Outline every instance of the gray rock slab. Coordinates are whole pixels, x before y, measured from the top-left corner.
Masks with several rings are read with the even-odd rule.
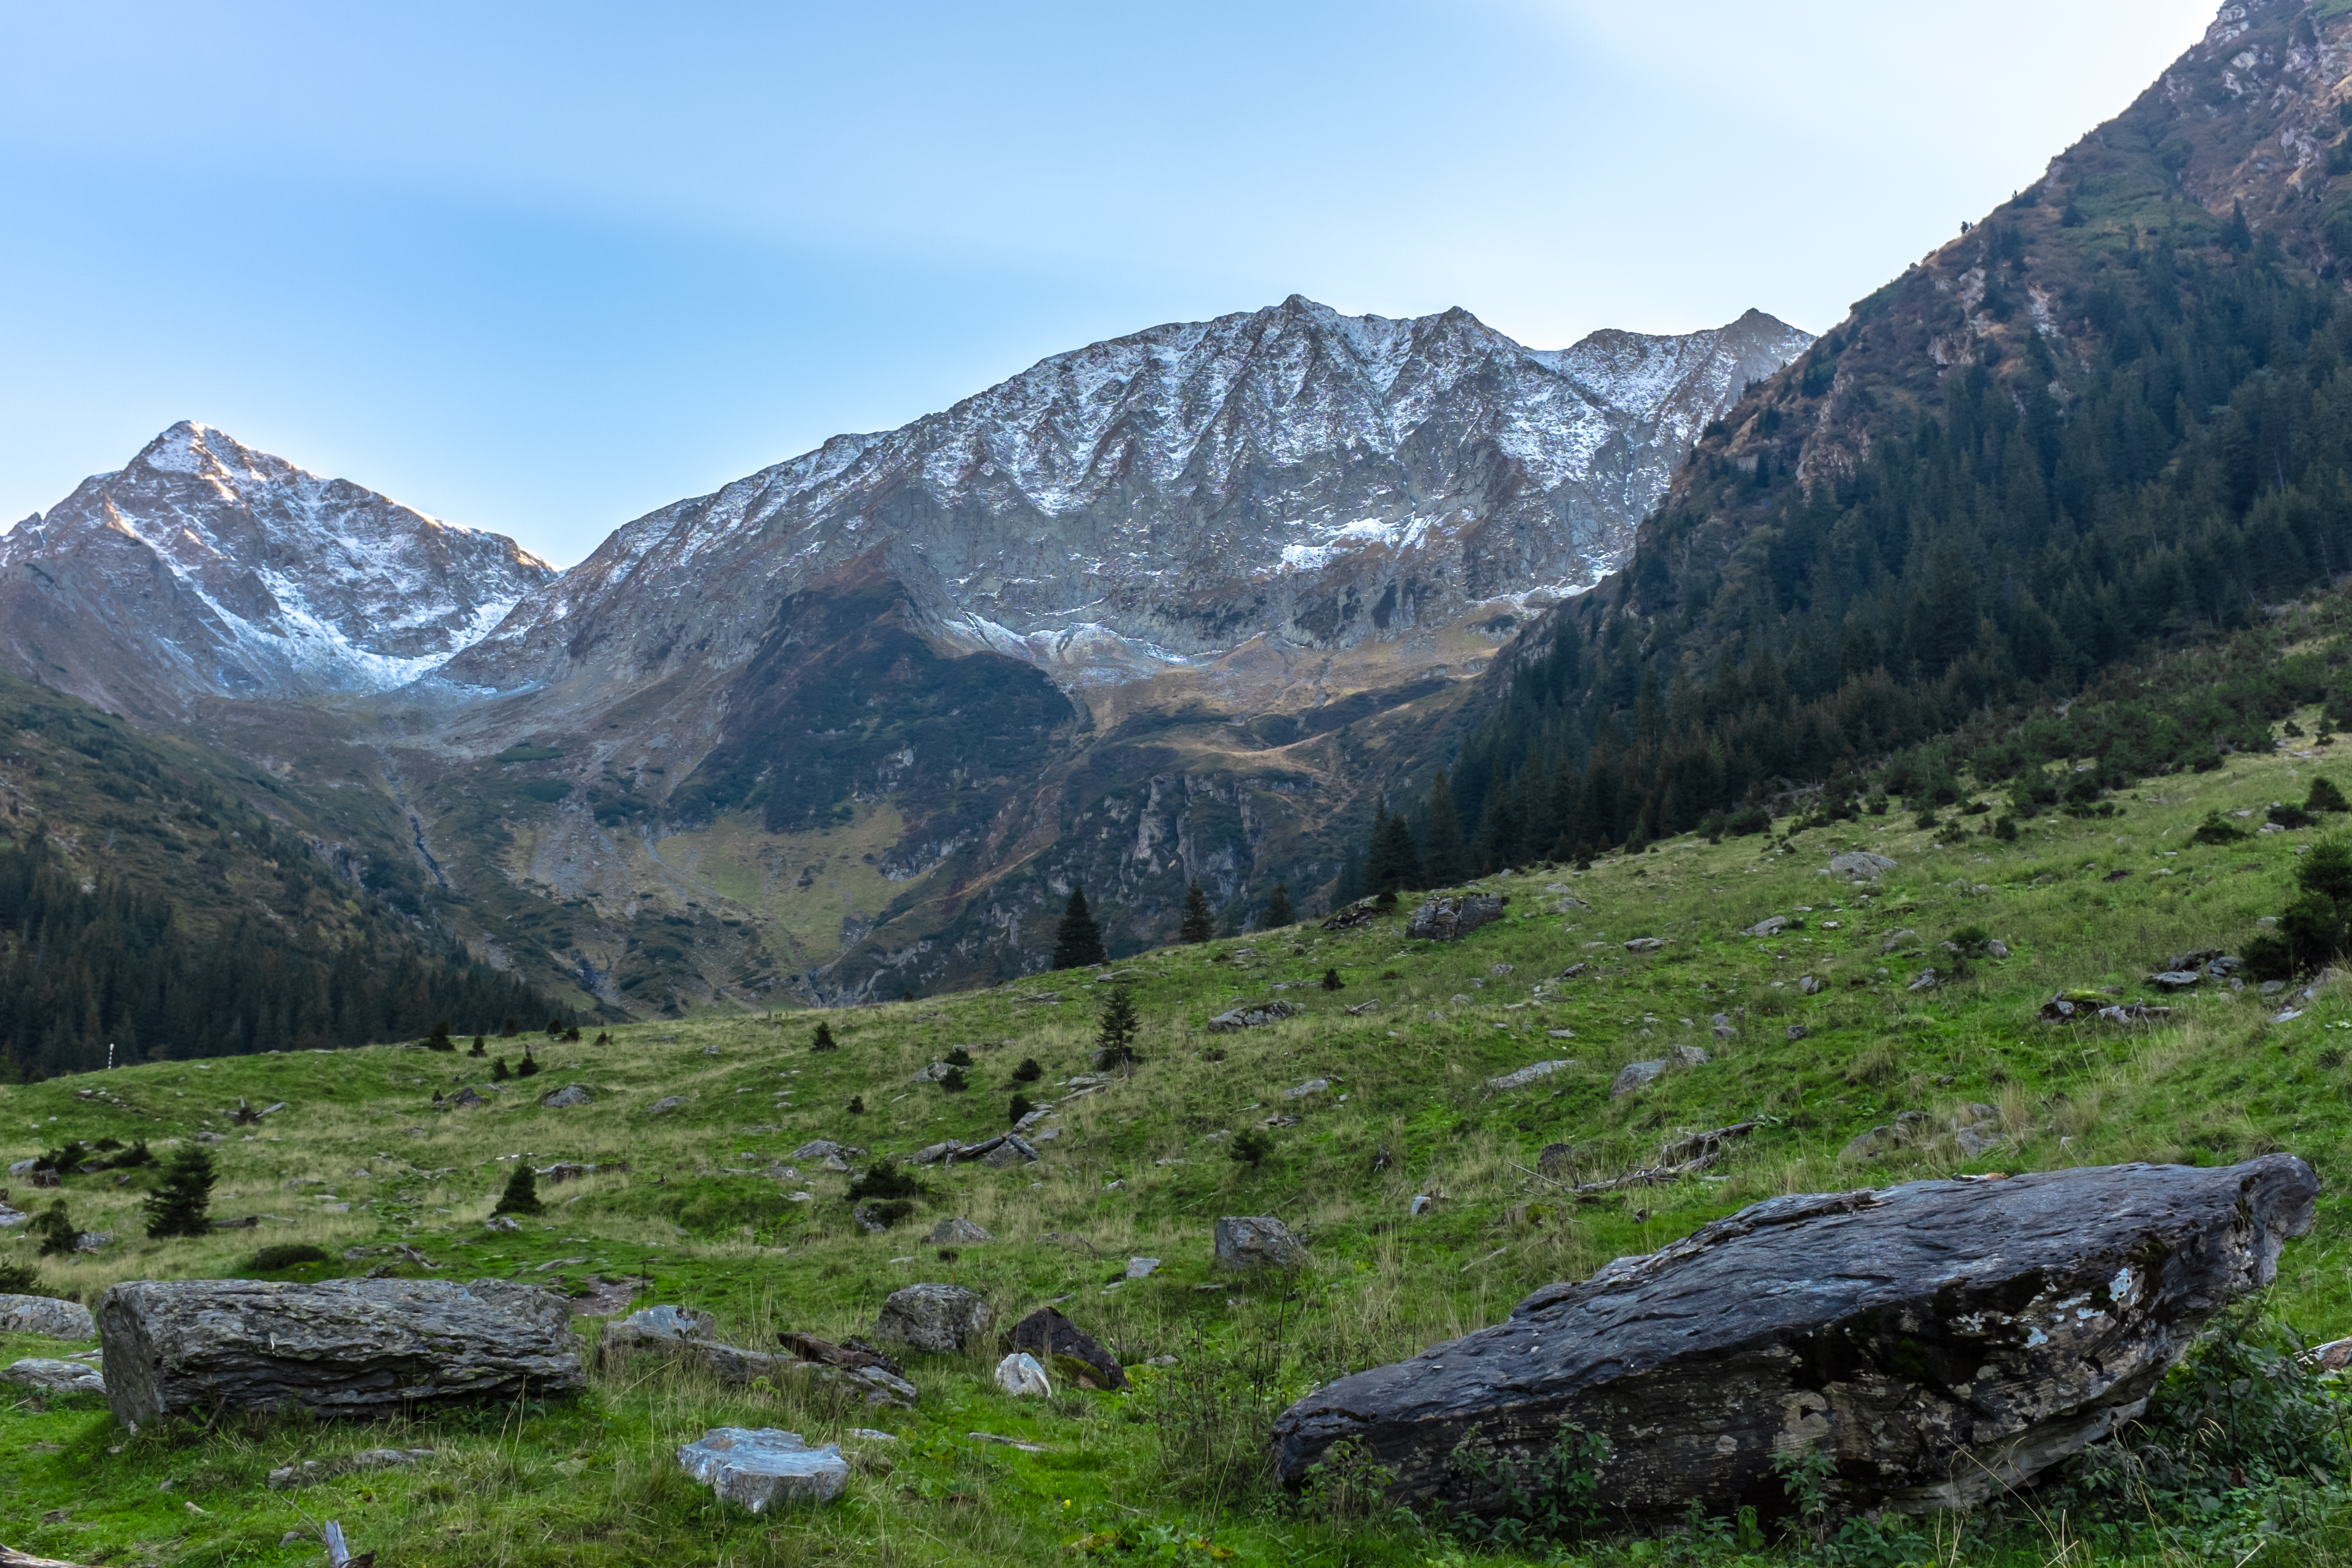
[[[89,1393],[102,1394],[108,1391],[100,1370],[76,1361],[47,1358],[22,1358],[0,1369],[0,1381],[52,1393]]]
[[[1610,1092],[1613,1098],[1633,1092],[1654,1081],[1664,1073],[1668,1064],[1662,1059],[1632,1062],[1626,1065],[1612,1081]]]
[[[1874,879],[1886,872],[1896,868],[1897,862],[1889,858],[1869,851],[1850,851],[1832,857],[1828,868],[1833,874]]]
[[[1274,1000],[1234,1008],[1209,1019],[1206,1026],[1212,1032],[1229,1032],[1267,1026],[1301,1014],[1305,1010],[1297,1005],[1282,999]]]
[[[1537,1062],[1522,1068],[1486,1080],[1486,1088],[1493,1090],[1505,1091],[1525,1087],[1562,1069],[1576,1067],[1574,1059],[1560,1058]],[[1557,1035],[1565,1035],[1559,1031],[1553,1031]]]
[[[1609,1441],[1598,1488],[1622,1525],[1671,1528],[1693,1507],[1727,1515],[1744,1500],[1782,1495],[1773,1458],[1794,1447],[1832,1455],[1835,1507],[1916,1510],[1964,1505],[2016,1485],[2127,1421],[2213,1313],[2273,1281],[2284,1241],[2309,1230],[2319,1182],[2302,1159],[2277,1153],[2225,1169],[2123,1164],[1771,1199],[1712,1224],[1654,1255],[1617,1262],[1590,1281],[1550,1285],[1522,1300],[1506,1321],[1392,1365],[1338,1379],[1284,1412],[1273,1430],[1279,1472],[1294,1485],[1340,1440],[1394,1475],[1394,1496],[1482,1506],[1450,1455],[1465,1441],[1487,1456],[1533,1454],[1572,1422]]]
[[[321,1415],[370,1415],[430,1401],[553,1394],[580,1387],[583,1380],[567,1300],[537,1287],[504,1280],[445,1281],[385,1279],[299,1284],[229,1280],[138,1281],[113,1285],[101,1298],[98,1312],[110,1405],[124,1424],[221,1403],[268,1408],[298,1405]]]
[[[581,1085],[573,1083],[542,1096],[539,1102],[542,1107],[558,1109],[583,1106],[593,1103],[593,1097],[589,1090]]]
[[[929,1234],[928,1241],[932,1246],[958,1246],[987,1243],[993,1239],[992,1234],[983,1227],[967,1218],[957,1216],[940,1220]]]
[[[41,1335],[67,1340],[87,1340],[96,1336],[96,1326],[90,1310],[79,1303],[44,1296],[0,1294],[0,1332]]]
[[[756,1514],[795,1502],[831,1502],[845,1490],[850,1468],[835,1444],[812,1448],[798,1434],[776,1429],[721,1427],[709,1430],[698,1441],[677,1448],[678,1464],[698,1483],[709,1485],[721,1500],[739,1505]]]
[[[1467,896],[1438,898],[1423,903],[1408,918],[1405,934],[1411,938],[1433,941],[1453,941],[1503,917],[1504,902],[1500,894],[1472,894]]]

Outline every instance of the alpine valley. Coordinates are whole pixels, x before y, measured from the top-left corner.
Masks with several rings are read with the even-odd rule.
[[[527,982],[611,1016],[923,994],[1042,969],[1069,889],[1087,889],[1116,953],[1166,941],[1192,880],[1234,921],[1285,879],[1303,900],[1338,873],[1341,841],[1369,821],[1378,784],[1452,724],[1497,650],[1528,619],[1605,577],[1709,425],[1812,341],[1760,311],[1686,337],[1601,331],[1563,352],[1525,349],[1459,310],[1410,321],[1347,316],[1297,296],[1267,310],[1152,330],[1055,356],[947,410],[886,435],[852,436],[625,525],[586,561],[561,574],[502,537],[450,524],[185,422],[0,539],[0,667],[182,742],[221,750],[268,784],[253,803],[365,892],[422,883],[422,919]],[[95,870],[111,842],[53,801],[50,839]]]

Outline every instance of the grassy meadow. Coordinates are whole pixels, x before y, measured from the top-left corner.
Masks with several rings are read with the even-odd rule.
[[[0,1233],[0,1262],[37,1263],[45,1289],[90,1301],[117,1279],[247,1275],[257,1247],[308,1242],[330,1256],[265,1278],[400,1275],[537,1279],[593,1309],[676,1301],[713,1311],[730,1342],[772,1349],[778,1329],[861,1334],[890,1289],[922,1279],[982,1289],[1003,1324],[1050,1300],[1136,1369],[1131,1391],[1014,1402],[989,1383],[994,1354],[909,1359],[917,1413],[833,1406],[799,1391],[728,1390],[645,1363],[598,1370],[583,1396],[341,1426],[235,1414],[124,1432],[90,1395],[0,1403],[0,1542],[85,1563],[312,1564],[326,1518],[383,1564],[1004,1563],[1099,1555],[1145,1561],[1351,1564],[1545,1561],[1475,1552],[1405,1516],[1270,1488],[1258,1439],[1273,1413],[1316,1384],[1496,1321],[1532,1289],[1659,1246],[1759,1197],[1936,1175],[2140,1160],[2224,1163],[2273,1149],[2303,1154],[2327,1184],[2313,1234],[2290,1247],[2266,1310],[2314,1339],[2352,1333],[2352,1258],[2342,1176],[2352,1115],[2352,986],[2327,977],[2291,1020],[2253,987],[2158,998],[2146,979],[2171,953],[2241,947],[2287,900],[2293,863],[2327,828],[2252,835],[2270,802],[2301,799],[2332,753],[2285,751],[2142,784],[2111,818],[2036,817],[2004,843],[1967,815],[1926,830],[1906,812],[1781,837],[1664,842],[1645,854],[1485,879],[1509,899],[1505,919],[1452,944],[1408,941],[1400,911],[1347,932],[1300,925],[956,995],[823,1015],[717,1015],[613,1030],[611,1044],[490,1040],[511,1068],[530,1043],[541,1072],[493,1086],[489,1060],[399,1047],[154,1064],[0,1089],[0,1154],[12,1163],[68,1141],[221,1139],[214,1216],[258,1221],[199,1240],[146,1240],[138,1209],[153,1171],[68,1176],[60,1194],[15,1187],[19,1208],[63,1198],[77,1228],[112,1237],[92,1254],[39,1260],[24,1227]],[[719,1504],[676,1471],[675,1446],[722,1424],[783,1426],[844,1445],[856,1474],[838,1506],[759,1519]],[[1014,1090],[1052,1103],[1036,1166],[929,1168],[916,1215],[882,1235],[856,1225],[839,1173],[791,1152],[821,1137],[884,1155],[1002,1131]],[[1884,1561],[2095,1558],[2060,1518],[2020,1530],[1947,1521],[1890,1543]],[[1276,1214],[1308,1240],[1315,1264],[1295,1280],[1221,1276],[1210,1267],[1214,1219]],[[2173,1007],[2155,1026],[2051,1026],[2034,1016],[2053,991],[2103,986]],[[1139,1064],[1087,1089],[1097,1011],[1112,984],[1126,984],[1144,1018]],[[546,1212],[506,1234],[483,1224],[516,1160],[620,1166],[541,1188]],[[1575,1193],[1643,1168],[1688,1132],[1757,1122],[1713,1168],[1662,1184]],[[434,1449],[431,1458],[294,1491],[264,1487],[272,1468],[387,1446]],[[1843,1160],[1850,1140],[1915,1109],[1941,1127],[1983,1121],[1998,1134],[1972,1157],[1948,1133]],[[1699,1533],[1677,1541],[1582,1544],[1578,1556],[1658,1561],[1791,1552]],[[1969,926],[2009,950],[1931,989],[1907,987]],[[2330,1563],[2351,1555],[2341,1509],[2267,1555]],[[1304,1012],[1273,1026],[1213,1035],[1212,1015],[1280,994]],[[1619,1069],[1680,1046],[1710,1058],[1612,1097]],[[1822,872],[1843,848],[1871,848],[1898,862],[1874,885]],[[2239,843],[2200,846],[2189,835],[2210,811],[2251,811]],[[943,1251],[924,1237],[949,1215],[975,1220],[994,1240]],[[973,1059],[961,1093],[913,1077],[959,1046]],[[1554,1058],[1572,1063],[1513,1091],[1488,1079]],[[0,1359],[58,1352],[54,1341],[0,1339]],[[541,1095],[576,1082],[593,1104],[542,1109]],[[1764,941],[1739,932],[1773,913],[1803,921]],[[466,1085],[488,1104],[436,1110]],[[822,1016],[840,1048],[811,1048]],[[582,1311],[583,1346],[606,1319]]]

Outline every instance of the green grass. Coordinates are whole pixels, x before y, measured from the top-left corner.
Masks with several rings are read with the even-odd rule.
[[[348,1426],[233,1416],[122,1433],[94,1399],[17,1400],[0,1417],[0,1540],[80,1562],[313,1563],[317,1542],[278,1541],[328,1517],[398,1563],[1043,1563],[1090,1531],[1173,1541],[1165,1561],[1211,1560],[1194,1533],[1246,1563],[1424,1563],[1456,1549],[1403,1521],[1331,1521],[1265,1489],[1247,1427],[1314,1384],[1497,1320],[1521,1296],[1769,1195],[1950,1173],[2144,1160],[2220,1163],[2281,1148],[2308,1158],[2328,1183],[2313,1234],[2287,1249],[2271,1310],[2315,1335],[2345,1333],[2351,1259],[2340,1174],[2352,1113],[2352,989],[2331,980],[2292,1023],[2252,994],[2179,999],[2164,1026],[2131,1031],[2038,1025],[2036,1006],[2058,988],[2115,986],[2133,996],[2170,952],[2240,946],[2282,905],[2306,830],[2207,848],[2187,841],[2206,813],[2301,798],[2320,762],[2280,753],[2142,785],[2112,820],[2035,819],[2016,844],[1916,831],[1906,810],[1781,840],[1677,841],[1592,869],[1495,877],[1508,918],[1453,945],[1411,943],[1398,917],[1351,933],[1305,926],[1122,962],[1146,1023],[1140,1068],[1065,1106],[1040,1168],[937,1172],[915,1217],[885,1237],[856,1231],[838,1173],[764,1174],[819,1135],[891,1153],[1000,1131],[1020,1059],[1044,1064],[1039,1100],[1087,1068],[1104,980],[1066,973],[961,996],[826,1014],[842,1048],[812,1054],[809,1013],[625,1026],[608,1047],[532,1040],[544,1070],[473,1110],[434,1112],[432,1092],[488,1084],[489,1062],[398,1047],[160,1064],[0,1090],[8,1160],[70,1138],[224,1136],[216,1215],[273,1216],[200,1241],[144,1241],[134,1205],[152,1175],[70,1177],[64,1194],[78,1224],[118,1237],[96,1256],[43,1265],[49,1287],[90,1300],[117,1279],[236,1275],[260,1246],[313,1243],[331,1258],[270,1276],[305,1279],[413,1263],[353,1247],[415,1247],[447,1278],[518,1275],[573,1289],[592,1272],[714,1311],[734,1342],[759,1346],[787,1326],[836,1338],[865,1331],[889,1289],[923,1279],[982,1288],[1005,1322],[1052,1299],[1130,1364],[1173,1353],[1132,1392],[1015,1405],[987,1383],[992,1354],[916,1361],[921,1410],[888,1416],[714,1387],[646,1365],[602,1372],[582,1399]],[[719,1424],[889,1428],[898,1443],[849,1442],[858,1471],[839,1507],[764,1521],[726,1510],[677,1477],[669,1451]],[[1570,1143],[1568,1183],[1625,1173],[1682,1133],[1753,1118],[1763,1125],[1722,1164],[1690,1180],[1580,1198],[1532,1173],[1546,1144]],[[1317,1262],[1295,1290],[1212,1278],[1210,1232],[1218,1215],[1273,1213],[1306,1235]],[[1912,1108],[1943,1116],[1973,1102],[1995,1107],[2004,1140],[1975,1160],[1945,1141],[1855,1165],[1839,1160],[1853,1137]],[[482,1227],[514,1155],[632,1166],[541,1190],[548,1213],[510,1235]],[[273,1466],[382,1446],[435,1447],[433,1459],[290,1493],[262,1487]],[[1961,981],[1917,994],[1904,987],[1953,931],[1974,924],[2010,946]],[[1208,1017],[1281,984],[1303,1016],[1237,1036],[1206,1033]],[[1617,1070],[1682,1042],[1714,1059],[1612,1099]],[[1818,874],[1834,850],[1876,848],[1900,862],[1874,889]],[[969,1215],[998,1238],[943,1259],[921,1237],[944,1215]],[[962,1095],[908,1079],[960,1043],[976,1058]],[[1515,1094],[1486,1089],[1489,1077],[1559,1056],[1578,1064]],[[1227,1157],[1231,1135],[1284,1114],[1256,1166]],[[1759,944],[1738,929],[1804,905],[1806,926]],[[1226,1441],[1187,1417],[1223,1379]],[[543,1110],[537,1096],[571,1081],[591,1087],[593,1106]],[[2050,1535],[1956,1555],[2053,1558]],[[238,1099],[288,1107],[245,1129],[226,1121]],[[1113,1285],[1130,1255],[1166,1260],[1152,1279]],[[971,1440],[975,1430],[1044,1443],[1042,1456]],[[2283,1540],[2264,1557],[2336,1558]],[[1444,1194],[1429,1217],[1405,1217],[1416,1193]],[[20,1230],[0,1241],[0,1259],[30,1259]],[[1332,1087],[1295,1101],[1282,1092],[1317,1077]],[[16,1340],[0,1357],[55,1351]]]

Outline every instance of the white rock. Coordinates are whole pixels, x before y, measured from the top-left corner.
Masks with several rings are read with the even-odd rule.
[[[797,1434],[782,1430],[723,1427],[709,1430],[702,1438],[677,1450],[678,1463],[698,1482],[710,1485],[720,1499],[740,1505],[754,1513],[766,1513],[773,1505],[800,1501],[827,1502],[839,1499],[845,1488],[850,1470],[836,1444],[812,1448]]]
[[[1053,1391],[1044,1367],[1027,1352],[1015,1352],[1003,1357],[995,1369],[994,1378],[998,1387],[1006,1394],[1016,1397],[1050,1396]]]
[[[1558,1071],[1577,1065],[1573,1059],[1561,1058],[1540,1061],[1510,1073],[1488,1079],[1486,1087],[1494,1090],[1510,1090],[1526,1086]],[[1552,1031],[1553,1037],[1569,1037],[1569,1031]]]
[[[57,1393],[91,1393],[102,1394],[107,1391],[100,1371],[75,1361],[41,1358],[23,1358],[0,1370],[0,1381]]]

